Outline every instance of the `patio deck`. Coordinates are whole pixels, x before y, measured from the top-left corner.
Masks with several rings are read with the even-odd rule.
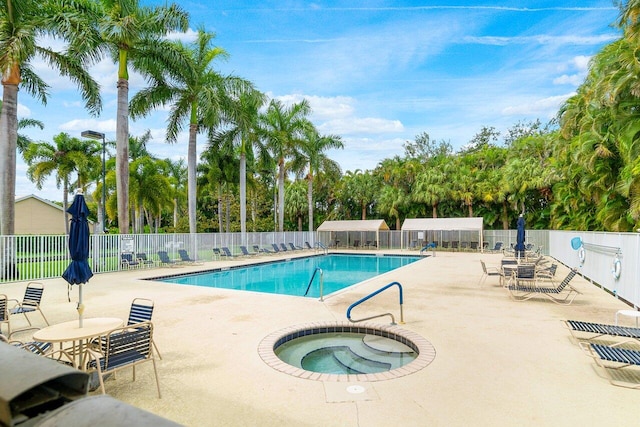
[[[163,398],[158,400],[151,366],[140,367],[135,384],[126,371],[106,383],[107,392],[118,399],[188,426],[428,426],[524,426],[557,425],[568,426],[635,425],[640,391],[614,387],[597,373],[592,362],[572,339],[560,320],[569,319],[613,323],[616,311],[629,307],[579,276],[572,282],[582,293],[571,306],[559,306],[544,298],[515,303],[492,276],[482,288],[477,285],[481,274],[480,259],[497,266],[502,255],[489,254],[438,252],[436,257],[430,257],[320,301],[315,299],[169,284],[139,279],[178,272],[170,267],[95,275],[84,289],[85,317],[126,317],[132,299],[139,296],[155,300],[154,337],[164,360],[157,361]],[[348,305],[393,280],[403,283],[405,324],[398,326],[419,334],[433,344],[437,355],[431,364],[414,374],[386,381],[356,383],[365,388],[363,393],[351,394],[345,389],[354,383],[317,381],[297,378],[274,370],[261,360],[256,349],[263,338],[273,332],[294,325],[320,321],[344,321]],[[68,302],[66,281],[59,279],[45,281],[43,309],[51,324],[76,319],[77,286],[72,289],[72,302]],[[391,289],[353,310],[355,316],[398,311],[398,293]],[[253,262],[248,260],[206,262],[203,266],[183,267],[180,271],[198,271],[226,265]],[[21,298],[26,283],[3,284],[2,291],[11,298]],[[568,267],[560,266],[558,277],[566,275]],[[621,323],[635,324],[633,319],[621,318]]]

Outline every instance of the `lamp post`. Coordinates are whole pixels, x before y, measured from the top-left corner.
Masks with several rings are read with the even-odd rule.
[[[105,208],[106,198],[106,188],[105,175],[106,171],[105,166],[105,134],[95,131],[89,130],[81,132],[81,136],[87,138],[97,140],[102,140],[102,187],[101,208],[102,212],[101,231],[104,234],[106,230]]]

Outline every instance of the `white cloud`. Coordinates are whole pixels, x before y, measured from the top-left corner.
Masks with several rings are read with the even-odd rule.
[[[18,118],[27,118],[31,116],[31,111],[29,108],[22,104],[18,103],[17,110],[17,114]]]
[[[344,118],[330,120],[317,126],[319,132],[325,134],[330,134],[351,135],[360,133],[365,134],[394,133],[404,132],[404,128],[402,124],[399,120],[391,120],[380,118],[358,118],[348,117]]]
[[[85,130],[92,130],[104,133],[114,133],[116,130],[116,123],[115,119],[102,120],[92,119],[75,119],[70,121],[60,124],[59,129],[66,132],[70,132],[79,133]]]
[[[537,115],[551,118],[555,116],[563,102],[574,94],[572,93],[563,95],[555,96],[528,101],[524,100],[522,104],[513,106],[508,106],[502,110],[502,115],[524,115],[533,116]]]
[[[564,74],[554,79],[553,80],[553,84],[554,84],[558,85],[567,84],[575,86],[579,86],[584,80],[584,75],[580,74],[574,74],[570,75]]]

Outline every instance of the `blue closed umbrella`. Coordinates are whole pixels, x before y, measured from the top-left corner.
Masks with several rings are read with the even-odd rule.
[[[93,275],[88,263],[89,249],[89,229],[87,217],[89,210],[82,194],[77,194],[72,204],[66,211],[72,216],[71,220],[68,243],[70,255],[72,260],[62,276],[70,285],[79,284],[79,298],[78,307],[80,327],[82,327],[83,314],[84,308],[82,300],[82,284],[86,283]]]
[[[525,253],[525,221],[521,213],[517,222],[517,240],[516,245],[514,249],[517,257],[524,257]]]

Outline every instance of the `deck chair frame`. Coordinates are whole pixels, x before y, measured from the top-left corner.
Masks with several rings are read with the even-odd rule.
[[[577,295],[583,294],[575,288],[569,283],[575,276],[577,272],[574,268],[569,273],[557,287],[544,287],[535,285],[519,286],[516,284],[510,284],[507,288],[511,297],[516,301],[525,301],[538,296],[543,296],[548,298],[555,303],[562,305],[570,305]]]
[[[130,367],[133,369],[133,381],[135,381],[136,371],[136,366],[148,362],[152,362],[159,399],[161,394],[157,369],[153,352],[153,326],[151,322],[143,322],[115,329],[109,332],[104,339],[100,341],[100,346],[98,350],[90,348],[89,353],[91,360],[88,365],[88,372],[97,371],[101,392],[105,394],[104,375]]]
[[[597,366],[601,368],[605,378],[613,385],[633,389],[640,389],[640,381],[636,382],[629,382],[629,376],[625,377],[617,373],[625,369],[640,368],[640,351],[622,347],[627,341],[611,345],[604,345],[596,343],[586,342],[579,342],[584,353],[593,358]],[[640,375],[636,372],[635,379],[640,378]]]
[[[43,318],[47,326],[50,325],[46,317],[40,307],[42,297],[44,289],[44,285],[39,282],[29,282],[26,287],[24,296],[21,302],[16,299],[9,299],[8,303],[12,301],[15,303],[13,307],[9,309],[9,315],[23,314],[28,323],[29,327],[18,329],[14,329],[11,334],[21,331],[32,329],[34,329],[33,325],[27,314],[33,312],[38,311]]]

